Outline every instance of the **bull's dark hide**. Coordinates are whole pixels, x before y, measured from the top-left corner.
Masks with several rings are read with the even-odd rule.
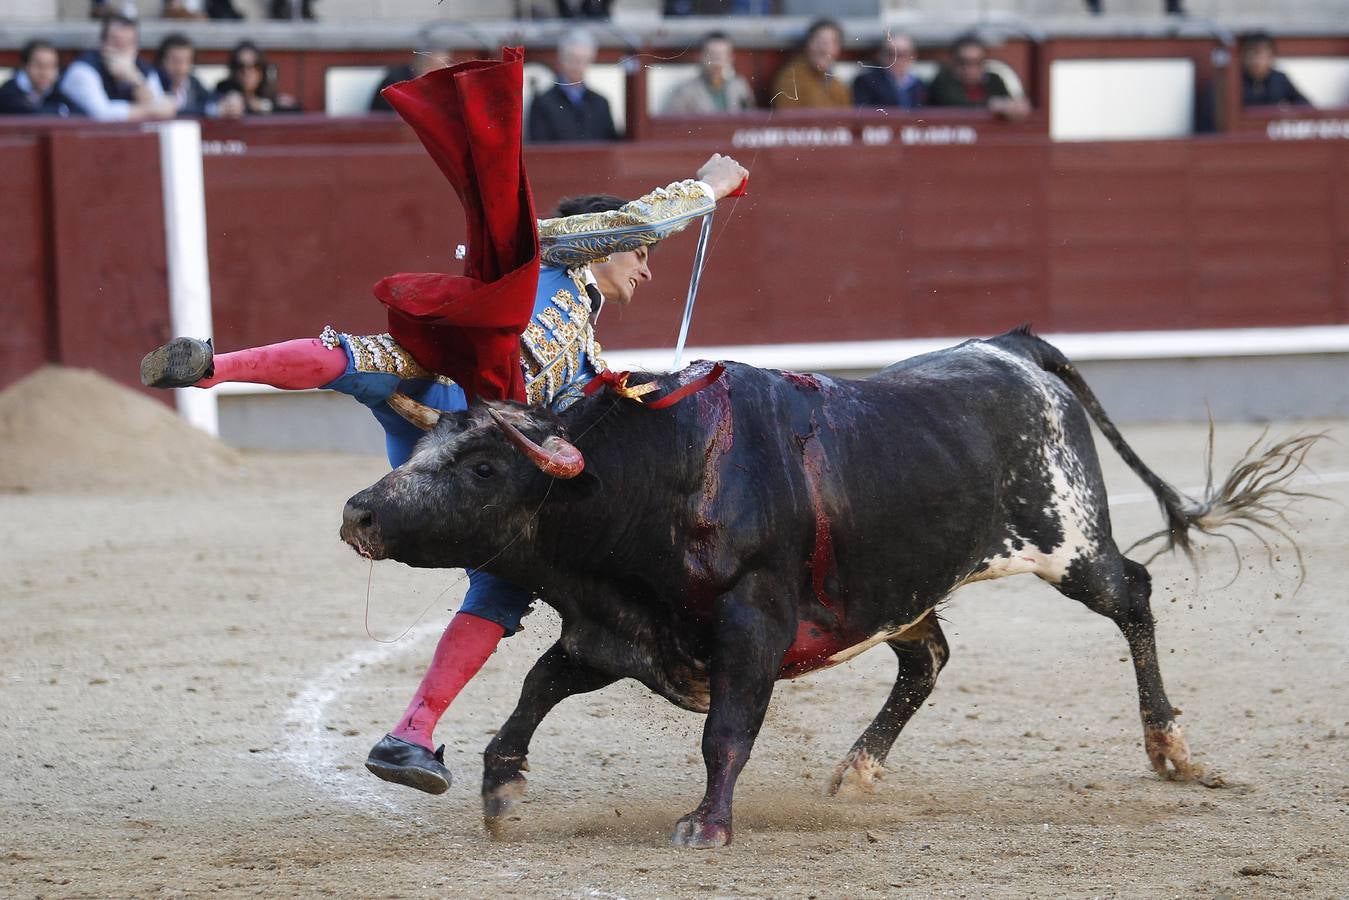
[[[1169,778],[1196,775],[1157,671],[1147,571],[1121,555],[1113,539],[1090,419],[1159,498],[1171,543],[1188,547],[1187,532],[1250,517],[1261,497],[1241,493],[1188,502],[1134,456],[1068,360],[1050,345],[1022,330],[905,360],[866,380],[841,380],[728,364],[721,379],[669,409],[653,410],[606,389],[561,413],[497,404],[499,412],[530,438],[566,437],[585,454],[584,474],[565,481],[546,476],[512,445],[482,407],[444,417],[407,463],[349,501],[344,537],[362,552],[419,566],[479,567],[534,590],[562,616],[562,635],[526,679],[518,708],[487,749],[484,798],[490,823],[523,787],[523,764],[535,726],[564,697],[630,676],[683,708],[709,713],[703,743],[709,785],[703,801],[675,830],[676,843],[714,847],[731,839],[731,796],[778,678],[798,676],[885,641],[899,657],[899,676],[889,701],[841,765],[836,780],[873,777],[906,719],[922,704],[948,654],[934,610],[956,587],[974,580],[1031,572],[1118,624],[1129,642],[1138,677],[1146,748],[1154,767]],[[657,397],[708,371],[697,365],[658,380]],[[1297,459],[1304,444],[1279,445],[1257,465]]]

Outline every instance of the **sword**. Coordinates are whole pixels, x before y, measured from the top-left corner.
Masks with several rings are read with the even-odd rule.
[[[694,259],[693,269],[679,334],[675,350],[671,372],[679,371],[698,291],[713,219],[714,211],[710,211],[703,216],[701,228]]]
[[[713,220],[714,209],[703,216],[698,243],[695,253],[693,269],[671,371],[678,371],[681,364],[702,273]],[[748,184],[747,176],[734,191],[726,197],[739,197],[744,195]]]

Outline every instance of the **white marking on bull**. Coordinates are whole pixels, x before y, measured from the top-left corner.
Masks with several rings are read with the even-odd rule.
[[[1040,395],[1045,440],[1037,447],[1023,436],[1048,481],[1052,501],[1041,513],[1054,520],[1063,534],[1062,543],[1045,549],[1016,536],[1009,522],[1009,531],[1014,539],[1007,542],[1006,553],[980,561],[982,569],[961,580],[957,585],[1029,572],[1056,584],[1064,578],[1073,562],[1085,556],[1093,556],[1098,543],[1096,532],[1097,510],[1095,500],[1090,492],[1087,468],[1067,440],[1064,419],[1066,410],[1077,401],[1060,381],[1029,360],[988,343],[979,342],[969,345],[970,349],[992,356],[1020,372],[1027,384]]]
[[[857,656],[880,643],[892,640],[902,635],[919,624],[931,613],[933,609],[929,608],[912,621],[896,630],[878,632],[860,643],[840,651],[830,656],[820,668],[824,668],[839,664]]]
[[[886,770],[867,750],[853,750],[836,766],[826,787],[826,795],[835,796],[842,789],[843,793],[858,792],[869,793],[873,791],[875,782],[884,777]]]

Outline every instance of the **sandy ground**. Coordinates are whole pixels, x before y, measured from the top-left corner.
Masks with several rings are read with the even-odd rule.
[[[1328,442],[1313,457],[1336,504],[1304,504],[1300,537],[1309,565],[1303,590],[1286,547],[1274,561],[1245,537],[1240,578],[1223,544],[1207,554],[1198,573],[1172,557],[1153,565],[1163,673],[1197,756],[1227,779],[1225,789],[1159,781],[1143,757],[1131,669],[1116,628],[1027,576],[965,588],[946,610],[953,656],[931,700],[895,745],[888,776],[872,794],[829,800],[821,795],[829,771],[881,704],[893,678],[893,656],[882,647],[834,670],[781,686],[737,796],[735,845],[719,852],[676,851],[665,844],[673,822],[701,796],[700,721],[629,683],[568,701],[544,724],[533,745],[529,795],[503,841],[489,842],[481,827],[477,794],[481,749],[513,705],[523,673],[558,631],[552,611],[537,611],[462,696],[439,730],[457,780],[449,794],[432,798],[374,780],[361,766],[366,751],[401,710],[463,586],[453,574],[374,567],[368,624],[375,637],[392,639],[430,610],[401,642],[372,641],[364,623],[369,566],[336,539],[342,501],[382,473],[377,458],[244,455],[239,469],[186,483],[3,493],[3,626],[0,641],[0,894],[11,896],[281,895],[630,897],[683,896],[1342,896],[1349,892],[1349,583],[1345,576],[1349,448]],[[1194,426],[1128,429],[1142,456],[1181,486],[1201,480],[1203,430]],[[1106,460],[1118,534],[1138,537],[1160,521],[1139,485],[1113,456]],[[1220,457],[1232,458],[1258,429],[1220,427]]]

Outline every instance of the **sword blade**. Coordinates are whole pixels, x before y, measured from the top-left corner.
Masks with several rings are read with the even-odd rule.
[[[708,212],[703,218],[692,271],[687,298],[673,360],[671,371],[678,371],[680,368],[699,286],[712,225],[713,212]]]

